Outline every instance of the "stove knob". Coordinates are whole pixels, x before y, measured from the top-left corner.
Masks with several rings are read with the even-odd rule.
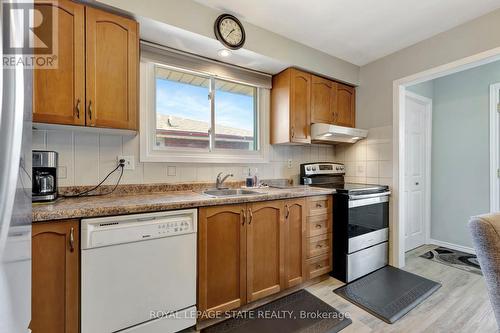
[[[310,165],[309,167],[308,165],[306,168],[307,171],[310,171],[311,169]]]
[[[315,166],[311,168],[313,169],[311,170],[316,171],[317,168]]]

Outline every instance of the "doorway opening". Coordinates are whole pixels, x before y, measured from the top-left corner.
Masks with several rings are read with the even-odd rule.
[[[417,108],[417,96],[408,97],[408,89],[412,86],[428,81],[439,79],[495,62],[500,60],[500,47],[441,66],[397,80],[393,82],[393,140],[394,162],[393,168],[394,192],[392,197],[393,207],[393,225],[392,264],[398,267],[405,267],[405,250],[421,243],[424,238],[425,243],[449,247],[466,252],[473,252],[472,246],[467,244],[468,231],[466,227],[469,216],[488,212],[495,209],[493,203],[499,205],[498,194],[500,190],[497,171],[499,167],[498,120],[498,112],[492,114],[490,109],[497,108],[500,97],[499,86],[495,87],[494,102],[488,95],[488,85],[500,81],[500,77],[495,81],[490,82],[486,87],[486,108],[481,108],[482,118],[477,122],[485,125],[481,131],[473,135],[469,131],[469,122],[462,126],[462,133],[456,137],[462,139],[469,137],[482,140],[480,149],[474,149],[474,139],[469,142],[461,140],[450,144],[452,129],[446,127],[438,131],[427,123],[427,128],[432,128],[431,134],[425,134],[433,141],[436,134],[448,141],[449,149],[435,151],[432,145],[422,156],[429,154],[432,158],[424,159],[424,165],[428,163],[428,172],[432,174],[425,178],[427,168],[422,172],[424,183],[419,194],[410,193],[422,183],[407,173],[415,173],[410,166],[407,170],[407,164],[415,162],[411,159],[418,155],[407,141],[407,106]],[[477,195],[472,192],[462,191],[452,192],[462,194],[458,199],[442,200],[448,207],[441,210],[445,217],[457,222],[452,228],[460,229],[465,240],[462,245],[455,229],[451,229],[446,233],[452,241],[439,241],[433,238],[437,230],[434,224],[434,215],[435,199],[440,197],[435,194],[435,185],[441,185],[438,180],[446,180],[450,184],[470,185],[474,186],[478,183],[463,181],[458,173],[452,183],[447,177],[435,178],[435,174],[443,167],[446,172],[446,167],[440,166],[435,168],[434,156],[446,157],[448,152],[457,155],[462,152],[472,152],[470,161],[479,161],[486,165],[486,170],[467,170],[468,174],[479,174],[481,178],[481,195]],[[470,203],[466,200],[476,200],[482,206],[471,214],[464,209]],[[414,203],[415,197],[423,198],[424,203]],[[432,119],[437,112],[434,104],[431,108]],[[496,135],[495,147],[492,143],[495,138],[489,138],[490,132]],[[452,165],[468,165],[459,160]],[[459,212],[464,216],[458,218],[452,214]],[[489,127],[496,124],[496,133]],[[493,182],[493,172],[496,186],[490,186]],[[426,207],[426,200],[433,202]],[[463,102],[459,96],[455,102]],[[420,213],[411,212],[418,208]],[[496,156],[490,153],[494,148]],[[476,153],[483,154],[478,159]],[[423,234],[419,231],[423,225]],[[452,123],[456,119],[451,116]],[[496,200],[493,195],[496,190]],[[484,147],[488,150],[485,154]],[[488,120],[494,117],[494,121]],[[428,195],[424,195],[427,189]]]

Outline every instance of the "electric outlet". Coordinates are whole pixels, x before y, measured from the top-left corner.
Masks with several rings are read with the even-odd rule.
[[[134,156],[130,155],[131,156],[118,156],[117,158],[118,162],[120,159],[124,159],[125,161],[125,162],[124,170],[134,170],[135,168],[135,160]]]
[[[291,169],[292,167],[292,160],[290,159],[287,160],[287,165],[288,169]]]

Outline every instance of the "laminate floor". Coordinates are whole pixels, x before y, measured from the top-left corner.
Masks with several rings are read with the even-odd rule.
[[[344,284],[333,277],[307,288],[309,292],[326,302],[341,312],[349,314],[353,323],[341,332],[345,333],[354,332],[358,333],[371,332],[403,332],[407,333],[420,332],[465,332],[469,333],[476,332],[486,333],[491,332],[498,332],[493,312],[488,297],[484,277],[449,266],[418,257],[424,253],[438,246],[425,245],[407,253],[405,270],[442,283],[441,288],[397,322],[391,325],[384,322],[332,292],[333,289],[340,287]]]

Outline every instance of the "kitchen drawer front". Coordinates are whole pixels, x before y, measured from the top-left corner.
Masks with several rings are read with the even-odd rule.
[[[331,251],[331,247],[332,235],[331,233],[327,233],[318,236],[310,237],[306,243],[306,251],[308,259],[317,256],[324,254],[329,254]]]
[[[326,274],[330,272],[332,268],[332,259],[330,254],[326,254],[322,255],[306,260],[306,267],[307,275],[308,279],[310,279]]]
[[[309,197],[307,201],[307,216],[315,216],[320,215],[331,214],[332,212],[332,197],[331,195],[327,195],[325,196],[317,196]]]
[[[332,216],[331,214],[326,215],[312,216],[307,218],[306,235],[308,237],[312,237],[322,235],[331,232]]]

